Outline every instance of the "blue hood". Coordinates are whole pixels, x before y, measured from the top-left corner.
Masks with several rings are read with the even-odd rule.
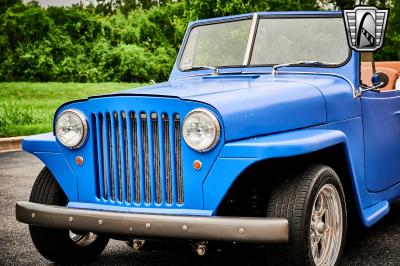
[[[138,89],[133,89],[119,92],[116,94],[149,95],[172,97],[178,97],[183,100],[202,102],[212,106],[218,110],[223,119],[226,141],[229,141],[313,126],[326,123],[326,109],[324,97],[316,86],[312,85],[313,80],[309,78],[309,82],[305,79],[281,77],[261,76],[236,76],[198,77],[172,81]]]

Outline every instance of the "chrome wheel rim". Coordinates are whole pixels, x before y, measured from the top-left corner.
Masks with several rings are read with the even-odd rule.
[[[335,187],[330,184],[326,184],[318,192],[313,204],[310,226],[310,242],[311,252],[315,265],[319,266],[322,265],[333,265],[336,263],[341,247],[343,227],[343,215],[340,195]]]
[[[91,232],[84,234],[77,234],[71,231],[69,231],[69,236],[74,243],[80,246],[87,246],[91,244],[97,239],[98,235],[95,234]]]

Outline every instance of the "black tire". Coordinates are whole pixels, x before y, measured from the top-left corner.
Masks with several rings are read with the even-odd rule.
[[[93,261],[100,255],[106,246],[110,238],[98,234],[97,237],[94,241],[87,245],[79,245],[71,239],[69,230],[62,230],[29,225],[29,228],[32,240],[36,248],[43,257],[54,262],[64,264],[68,263],[77,264],[85,263]],[[30,197],[30,202],[52,205],[66,206],[68,200],[64,193],[61,189],[50,171],[45,167],[39,174],[33,186]]]
[[[287,218],[289,223],[289,243],[283,244],[271,245],[268,249],[268,256],[271,265],[315,265],[311,249],[311,222],[314,204],[316,203],[316,198],[321,188],[333,186],[337,191],[341,202],[342,222],[341,241],[336,241],[340,246],[336,261],[331,263],[331,265],[339,265],[344,248],[347,228],[346,222],[347,216],[344,191],[339,178],[333,169],[324,165],[313,165],[293,178],[283,182],[273,189],[268,206],[267,216],[272,217]]]

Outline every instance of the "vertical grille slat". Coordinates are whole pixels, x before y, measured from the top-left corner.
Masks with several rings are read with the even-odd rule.
[[[116,158],[117,160],[115,164],[116,166],[115,187],[117,197],[116,198],[117,200],[122,201],[122,164],[123,160],[122,155],[121,138],[122,140],[121,131],[120,118],[118,113],[116,112],[115,111],[113,115],[114,117],[115,138],[116,144],[115,142],[116,150]]]
[[[126,198],[127,203],[130,203],[134,201],[134,162],[133,141],[131,113],[127,112],[125,114],[125,122],[126,128],[125,126],[126,136],[126,152],[127,174],[127,181],[126,179],[127,186],[127,190],[126,194],[127,196],[127,200]]]
[[[142,131],[143,127],[142,122],[141,113],[139,113],[138,112],[136,122],[137,120],[137,135],[138,153],[138,157],[135,157],[138,159],[139,165],[139,169],[138,167],[139,173],[138,177],[139,181],[138,180],[139,186],[138,191],[140,194],[140,202],[138,203],[143,203],[146,201],[145,194],[145,164],[145,160],[143,150],[144,150],[143,145],[143,133]]]
[[[119,199],[119,184],[118,186],[119,181],[120,159],[119,149],[118,118],[115,112],[110,114],[111,126],[111,141],[112,161],[113,169],[111,178],[112,188],[112,200],[115,201]]]
[[[148,127],[147,114],[143,113],[141,113],[141,121],[142,143],[142,150],[144,161],[144,176],[145,198],[145,202],[147,203],[151,203],[151,182],[150,177],[149,146],[149,136]]]
[[[111,129],[111,121],[110,114],[106,112],[105,118],[104,129],[105,141],[104,145],[105,147],[104,151],[105,153],[104,155],[106,159],[105,168],[106,169],[105,174],[105,183],[107,184],[107,188],[106,197],[112,199],[113,199],[113,185],[112,181],[113,169],[112,148]]]
[[[122,201],[127,199],[126,195],[127,187],[126,183],[127,179],[127,164],[126,159],[127,155],[126,152],[127,147],[126,142],[126,124],[125,113],[120,111],[117,115],[118,119],[119,139],[119,152],[120,156],[119,163],[119,188],[119,201]]]
[[[148,155],[149,171],[148,186],[148,190],[146,194],[149,198],[149,202],[147,203],[154,203],[155,201],[155,179],[154,170],[155,172],[154,165],[154,152],[153,141],[154,143],[153,137],[152,122],[154,113],[152,113],[147,116],[147,131],[148,135],[147,139],[148,143]]]
[[[175,133],[174,126],[174,118],[172,114],[169,120],[169,136],[171,156],[171,178],[172,196],[172,200],[174,203],[177,199],[177,178],[176,163],[175,158],[176,160],[175,153],[175,140],[174,131]]]
[[[137,204],[166,204],[171,206],[182,205],[184,201],[184,187],[182,165],[181,138],[181,121],[178,113],[168,114],[164,112],[128,111],[110,111],[102,113],[94,113],[92,117],[95,144],[96,168],[96,196],[104,200],[126,205]]]
[[[162,202],[161,189],[160,158],[160,154],[159,133],[159,128],[158,117],[156,113],[153,113],[151,119],[152,123],[153,151],[154,157],[153,162],[154,166],[154,171],[155,191],[154,188],[155,194],[155,200],[158,205]]]
[[[177,185],[177,203],[179,204],[183,204],[184,199],[183,192],[183,185],[182,164],[181,143],[181,139],[180,135],[181,133],[180,118],[179,114],[175,114],[174,117],[174,132],[175,154],[175,158]]]
[[[132,112],[131,114],[131,118],[133,129],[132,128],[133,134],[133,144],[134,172],[135,177],[134,175],[135,190],[134,188],[135,196],[135,201],[136,203],[140,203],[141,199],[140,186],[140,165],[139,161],[140,161],[139,155],[138,140],[138,132],[137,127],[138,129],[138,120],[136,116],[136,113]]]
[[[163,118],[164,114],[162,114],[158,117],[158,121],[159,127],[158,126],[159,138],[159,142],[160,162],[160,176],[161,182],[160,186],[161,202],[166,202],[166,156],[164,148],[164,133]]]
[[[157,158],[158,154],[155,147],[156,142],[158,142],[157,131],[157,114],[153,112],[149,115],[148,125],[149,139],[149,143],[150,175],[151,197],[151,202],[159,203],[157,201],[157,178],[156,174],[157,170]]]
[[[98,198],[105,198],[104,179],[104,175],[103,150],[103,146],[102,125],[103,125],[101,120],[100,122],[101,114],[92,114],[93,122],[95,126],[96,140],[96,155],[98,159],[96,164],[97,168],[97,176],[98,176],[96,184],[98,186],[97,188],[98,194]]]
[[[164,113],[163,116],[163,129],[164,141],[163,139],[164,144],[165,166],[165,172],[166,178],[165,176],[166,194],[166,200],[167,204],[172,204],[172,169],[171,154],[170,139],[170,135],[169,120],[168,115]]]

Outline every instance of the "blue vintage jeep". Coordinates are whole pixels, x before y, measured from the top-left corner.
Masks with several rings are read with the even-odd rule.
[[[389,212],[391,202],[400,196],[400,90],[394,89],[400,66],[397,62],[375,64],[370,53],[362,54],[349,49],[341,12],[274,12],[249,14],[197,21],[190,24],[168,82],[131,90],[69,102],[61,106],[55,114],[54,132],[25,138],[22,148],[39,158],[46,166],[39,175],[32,189],[30,202],[17,202],[16,219],[28,224],[33,242],[43,256],[51,261],[73,263],[93,260],[102,252],[110,238],[128,241],[137,249],[147,239],[184,239],[190,241],[199,255],[203,255],[210,243],[245,242],[266,247],[270,263],[280,265],[335,265],[340,261],[348,226],[358,220],[368,228]]]

